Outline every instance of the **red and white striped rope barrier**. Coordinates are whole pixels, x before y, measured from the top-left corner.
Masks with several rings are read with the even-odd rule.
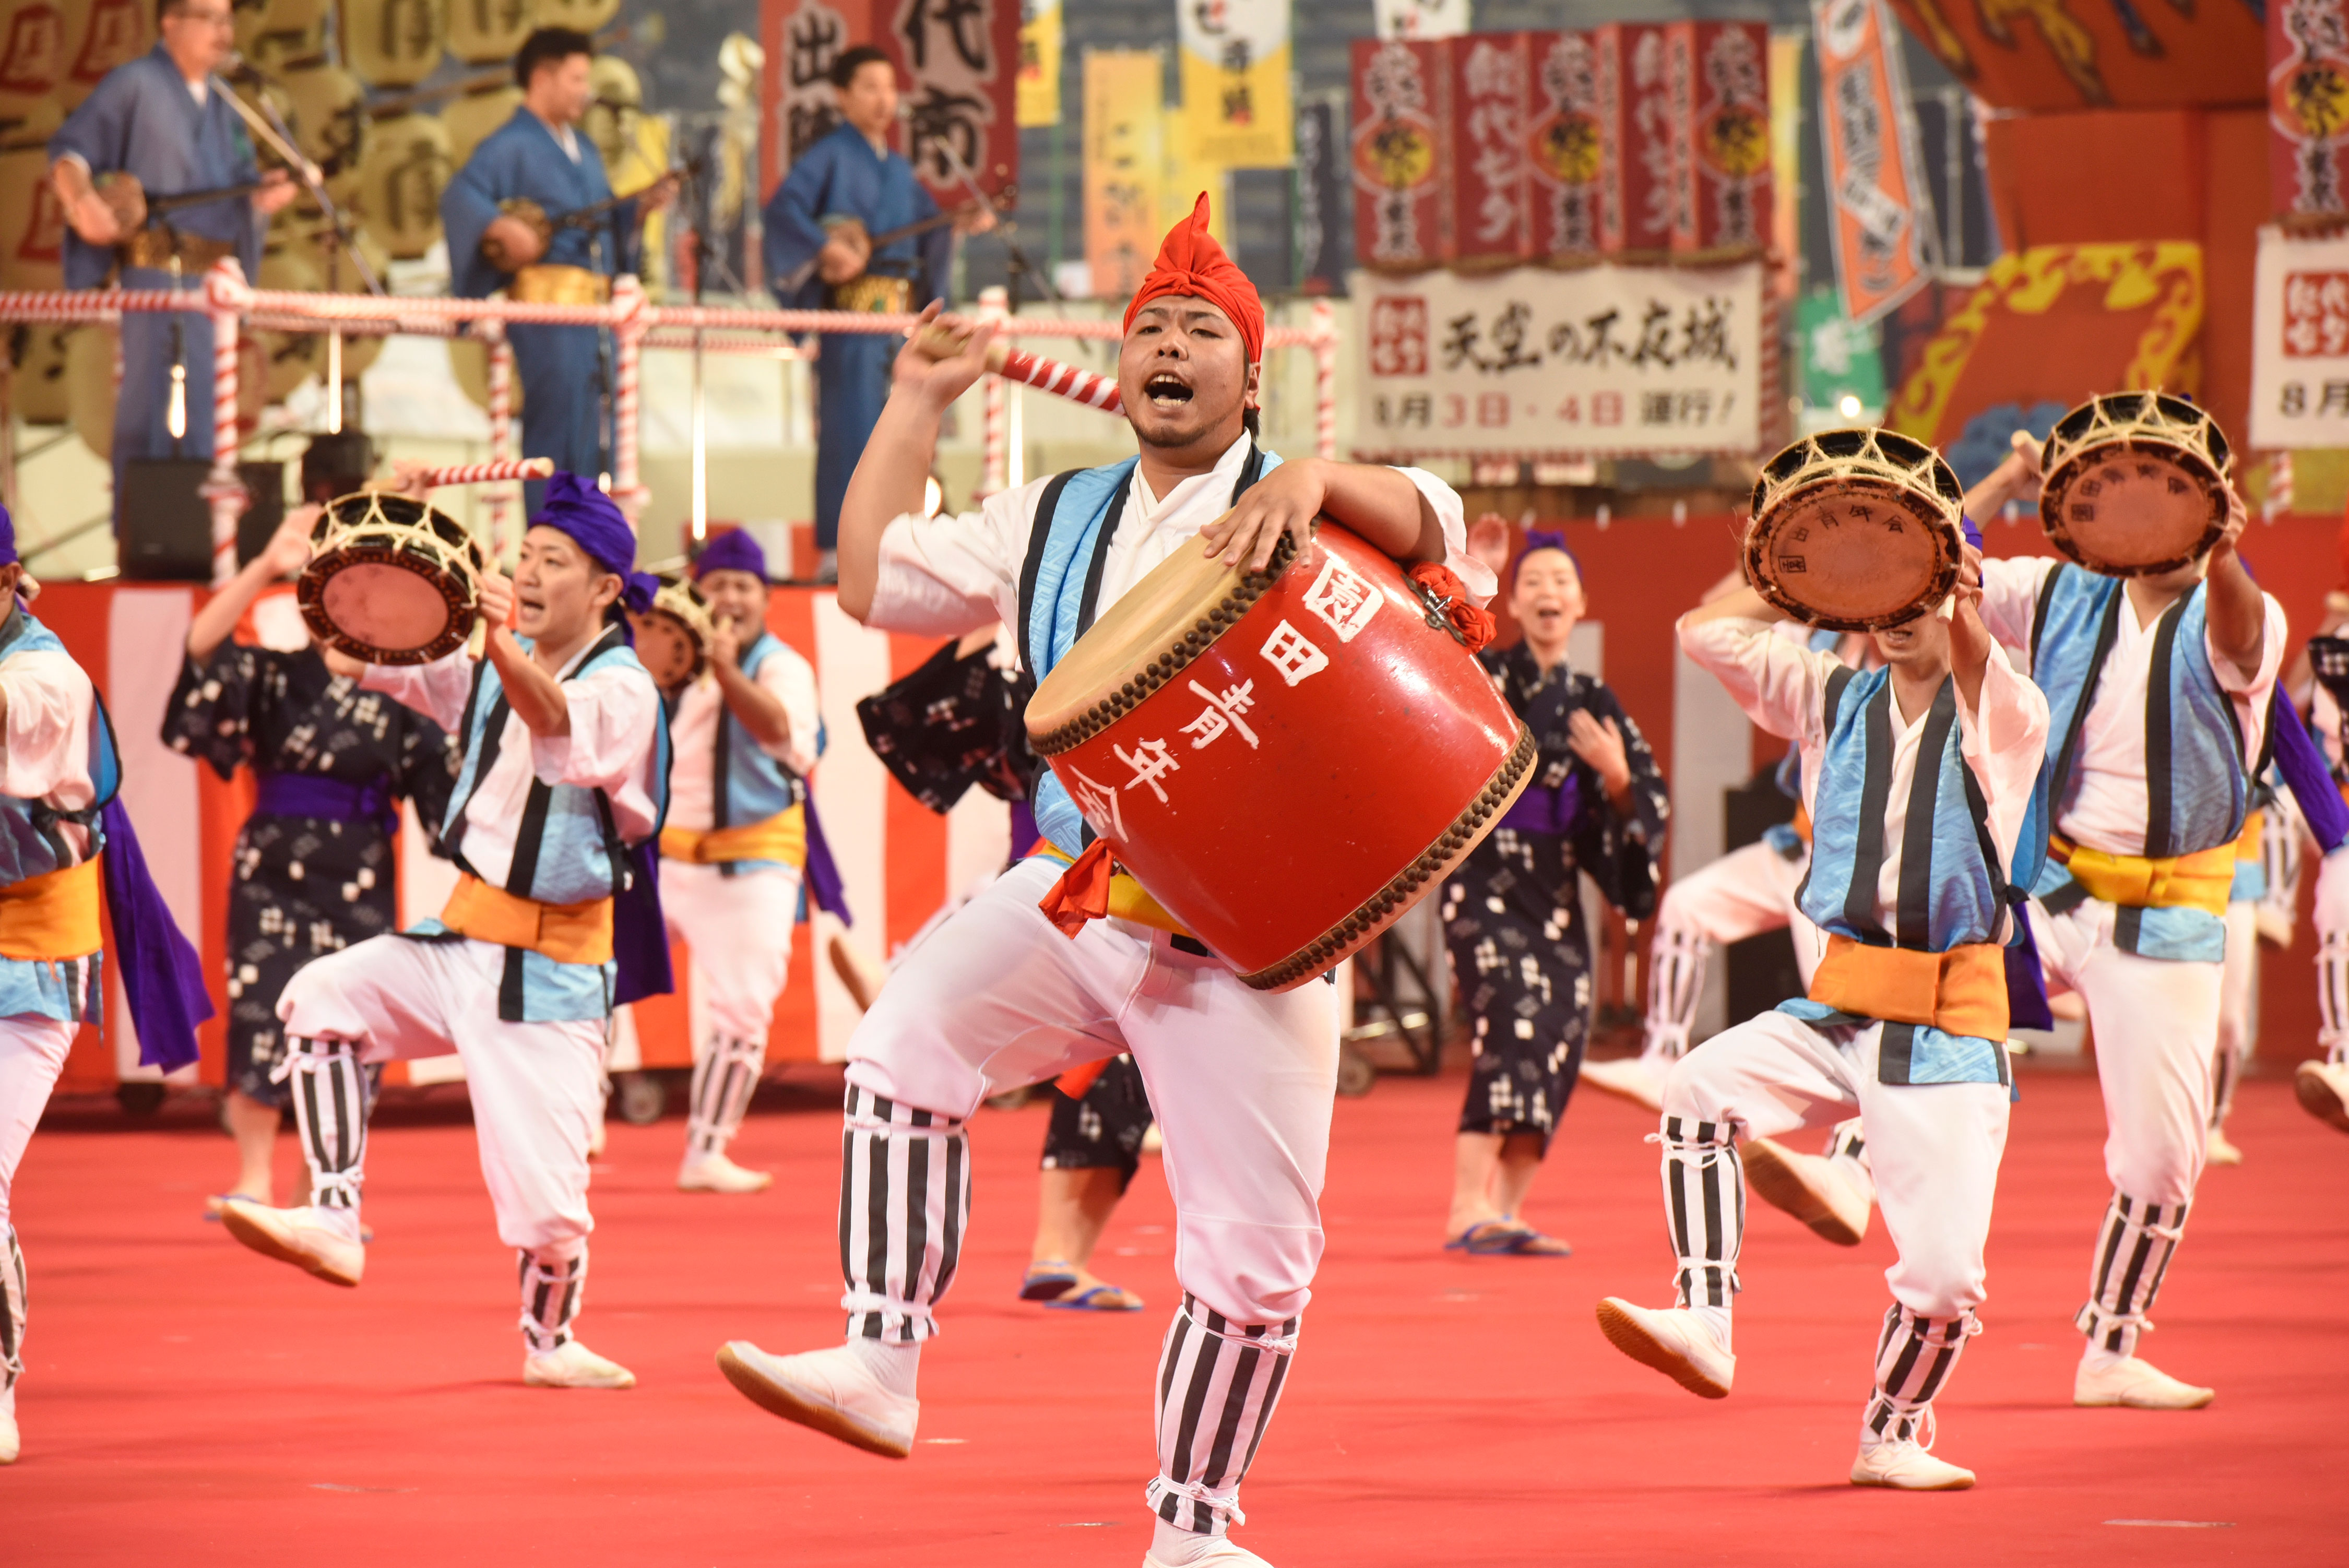
[[[427,488],[494,482],[494,481],[548,479],[555,470],[552,459],[542,457],[518,459],[495,459],[478,463],[450,466],[417,470],[414,478]]]
[[[224,258],[205,274],[202,293],[213,329],[213,448],[212,466],[202,491],[209,502],[212,549],[212,581],[215,587],[225,585],[235,575],[238,522],[249,501],[235,468],[240,443],[238,352],[241,315],[248,294],[241,266],[233,258]]]
[[[494,462],[507,461],[512,456],[512,395],[513,359],[502,322],[492,320],[479,324],[480,335],[487,339],[487,385],[491,459]],[[509,519],[514,498],[511,486],[499,484],[488,495],[492,558],[502,569],[509,535]]]
[[[982,500],[1009,487],[1009,395],[1001,377],[990,375],[982,386],[981,472],[974,495]],[[1007,292],[999,287],[982,290],[975,319],[979,325],[995,326],[999,331],[1007,316]]]
[[[615,365],[613,466],[609,493],[634,527],[650,492],[638,480],[640,347],[652,311],[637,278],[625,273],[616,281],[613,291]]]

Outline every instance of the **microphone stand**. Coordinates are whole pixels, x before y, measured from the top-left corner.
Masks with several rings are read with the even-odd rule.
[[[1017,241],[1017,222],[1006,215],[997,222],[1007,250],[1010,310],[1016,314],[1019,306],[1019,279],[1023,276],[1033,280],[1040,289],[1040,298],[1059,307],[1066,304],[1048,273],[1038,267]],[[955,149],[949,138],[940,136],[930,143],[973,200],[983,208],[991,208],[993,204],[979,186],[973,171]],[[908,123],[910,141],[911,119],[909,108],[900,111]]]

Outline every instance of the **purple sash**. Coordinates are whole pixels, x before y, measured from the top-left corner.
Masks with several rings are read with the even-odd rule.
[[[2349,839],[2349,806],[2344,804],[2314,739],[2291,703],[2279,700],[2271,713],[2274,728],[2274,762],[2285,783],[2299,804],[2310,831],[2323,851],[2329,852]]]
[[[853,919],[844,897],[844,884],[832,855],[818,816],[812,789],[803,790],[806,859],[804,869],[804,886],[815,905],[841,919],[843,925],[853,925]]]
[[[118,796],[101,808],[98,820],[104,839],[103,870],[118,973],[129,1015],[139,1037],[141,1063],[170,1070],[197,1060],[196,1026],[214,1016],[199,954],[181,933],[153,882],[126,809]]]
[[[329,776],[256,769],[260,788],[254,814],[347,820],[376,820],[387,835],[396,830],[398,820],[388,778],[379,777],[362,786]]]
[[[660,902],[657,877],[659,857],[657,840],[651,840],[623,851],[631,872],[629,885],[614,895],[614,956],[617,971],[613,1001],[616,1006],[674,991],[674,979],[665,919]]]
[[[1562,785],[1553,788],[1529,786],[1512,805],[1496,826],[1518,831],[1560,836],[1569,833],[1580,809],[1578,775],[1570,774]]]

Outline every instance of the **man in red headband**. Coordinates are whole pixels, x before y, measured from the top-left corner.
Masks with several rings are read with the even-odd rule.
[[[768,1410],[872,1451],[904,1457],[915,1441],[916,1367],[957,1263],[968,1209],[967,1119],[988,1096],[1130,1051],[1164,1130],[1165,1173],[1179,1212],[1175,1268],[1184,1291],[1159,1367],[1150,1568],[1237,1568],[1261,1561],[1224,1538],[1239,1515],[1236,1495],[1277,1401],[1323,1243],[1319,1210],[1334,1089],[1339,1022],[1331,987],[1257,993],[1194,938],[1133,918],[1096,919],[1067,937],[1037,907],[1092,834],[1049,771],[1034,791],[1043,844],[910,951],[851,1040],[841,1210],[846,1345],[785,1357],[735,1341],[719,1357],[736,1387]],[[983,373],[988,328],[946,359],[925,353],[920,335],[895,360],[892,393],[849,488],[841,516],[840,604],[865,625],[944,638],[1002,620],[1018,632],[1025,666],[1040,680],[1091,623],[1159,563],[1186,550],[1262,569],[1285,531],[1305,543],[1312,518],[1325,513],[1402,562],[1444,562],[1481,603],[1495,587],[1490,570],[1468,555],[1459,497],[1425,472],[1309,459],[1284,463],[1256,444],[1264,319],[1257,292],[1207,232],[1205,200],[1170,235],[1127,314],[1118,380],[1139,455],[992,496],[975,513],[925,519],[922,495],[944,413]]]

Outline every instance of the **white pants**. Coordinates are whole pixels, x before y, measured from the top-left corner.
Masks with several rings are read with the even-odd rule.
[[[2039,950],[2049,974],[2081,994],[2094,1033],[2096,1064],[2107,1117],[2106,1171],[2116,1189],[2137,1201],[2167,1206],[2189,1202],[2203,1167],[2222,984],[2221,964],[2158,960],[2124,953],[2113,944],[2116,906],[2092,897],[2063,915],[2049,916],[2037,903],[2030,905]]]
[[[802,880],[799,872],[778,868],[726,876],[719,866],[665,860],[660,867],[662,904],[670,932],[687,944],[690,952],[692,997],[709,1033],[730,1039],[766,1040],[776,1002],[786,984]],[[697,1058],[706,1050],[705,1038],[695,1041]]]
[[[1765,842],[1755,842],[1725,854],[1667,886],[1657,913],[1651,952],[1650,995],[1643,1053],[1662,1067],[1687,1049],[1713,949],[1771,931],[1791,928],[1798,969],[1806,987],[1824,949],[1817,929],[1795,906],[1795,897],[1809,863],[1807,851],[1791,861]]]
[[[26,1302],[25,1264],[12,1224],[11,1192],[15,1173],[68,1055],[78,1026],[31,1015],[0,1017],[0,1411],[9,1409],[16,1380],[21,1376]]]
[[[1280,995],[1251,991],[1224,965],[1174,949],[1167,934],[1122,921],[1093,921],[1071,941],[1035,907],[1061,873],[1050,861],[1030,859],[1005,872],[905,955],[850,1041],[849,1084],[890,1100],[962,1121],[992,1094],[1049,1078],[1072,1067],[1130,1051],[1140,1068],[1164,1140],[1164,1169],[1178,1213],[1174,1271],[1185,1290],[1221,1315],[1242,1324],[1276,1324],[1302,1313],[1324,1243],[1317,1201],[1324,1180],[1338,1052],[1333,988],[1317,980]]]
[[[1156,1387],[1159,1470],[1146,1494],[1157,1520],[1178,1530],[1219,1534],[1238,1517],[1237,1491],[1275,1408],[1324,1243],[1317,1202],[1326,1165],[1339,1050],[1334,990],[1317,980],[1281,995],[1254,992],[1215,959],[1181,951],[1166,934],[1124,922],[1093,921],[1070,940],[1036,908],[1060,869],[1032,858],[996,880],[905,954],[851,1041],[842,1194],[843,1299],[852,1336],[919,1343],[936,1331],[931,1310],[953,1279],[968,1212],[969,1168],[965,1121],[988,1095],[1124,1052],[1133,1054],[1164,1135],[1164,1171],[1178,1212],[1174,1270],[1185,1292],[1164,1343]]]
[[[1886,1276],[1895,1300],[1918,1316],[1938,1320],[1972,1312],[1986,1297],[1983,1253],[2009,1119],[2010,1092],[2001,1084],[1884,1085],[1878,1080],[1878,1047],[1882,1028],[1823,1029],[1773,1010],[1717,1035],[1674,1067],[1662,1096],[1666,1125],[1725,1127],[1731,1138],[1775,1138],[1862,1115],[1882,1216],[1899,1254]]]
[[[2317,963],[2321,1024],[2319,1044],[2328,1060],[2340,1061],[2349,1051],[2349,844],[2323,855],[2316,880],[2313,923],[2319,944]]]
[[[350,1042],[366,1064],[446,1053],[452,1046],[462,1060],[484,1175],[502,1242],[549,1261],[577,1255],[594,1225],[587,1203],[589,1141],[601,1108],[605,1019],[512,1024],[497,1016],[504,949],[471,940],[429,942],[382,934],[319,959],[298,971],[283,992],[277,1012],[288,1037]]]
[[[2253,1017],[2260,967],[2257,900],[2230,901],[2225,913],[2226,955],[2223,962],[2213,1072],[2211,1126],[2222,1121],[2230,1107],[2233,1090],[2256,1045]]]

